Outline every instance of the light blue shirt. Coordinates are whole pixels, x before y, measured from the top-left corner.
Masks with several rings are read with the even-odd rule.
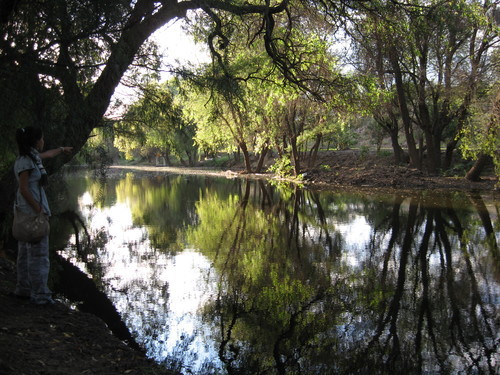
[[[29,189],[36,201],[40,203],[45,213],[50,216],[51,212],[49,207],[48,202],[44,189],[40,186],[41,172],[37,166],[29,156],[19,156],[14,163],[14,170],[17,181],[19,185],[19,174],[24,171],[31,170],[28,182]],[[22,211],[28,213],[35,213],[33,209],[25,199],[20,192],[19,188],[16,193],[17,207]]]

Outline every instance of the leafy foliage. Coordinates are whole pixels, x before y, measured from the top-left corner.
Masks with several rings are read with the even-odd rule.
[[[476,159],[481,155],[487,155],[492,159],[495,166],[497,176],[500,176],[500,89],[496,88],[496,95],[489,110],[483,113],[478,113],[462,130],[460,135],[462,139],[460,149],[464,157],[471,159]]]
[[[143,87],[141,98],[130,106],[122,119],[115,127],[115,146],[125,154],[126,159],[133,159],[137,156],[150,159],[156,156],[161,156],[169,160],[170,154],[176,155],[181,161],[186,155],[190,166],[194,163],[197,152],[193,141],[195,125],[192,121],[186,120],[183,116],[183,107],[175,100],[174,95],[176,90],[171,81],[160,85],[151,83]]]
[[[120,80],[130,85],[141,85],[144,89],[143,97],[129,108],[126,115],[114,128],[117,144],[127,157],[151,159],[159,154],[167,158],[171,155],[192,165],[200,152],[211,157],[219,151],[243,153],[248,172],[256,168],[252,157],[265,156],[270,148],[282,158],[287,153],[296,176],[306,164],[313,164],[320,141],[330,139],[347,148],[353,141],[350,123],[370,113],[391,139],[395,154],[402,155],[404,146],[408,151],[411,164],[435,171],[448,168],[452,153],[462,138],[472,133],[465,128],[473,116],[473,105],[498,77],[490,51],[499,44],[499,30],[493,16],[495,4],[475,1],[382,2],[285,1],[268,4],[257,0],[248,2],[229,2],[218,0],[202,5],[197,2],[111,1],[42,0],[35,7],[28,1],[19,1],[2,16],[0,45],[0,129],[5,136],[0,141],[1,168],[5,171],[15,158],[13,128],[37,123],[45,130],[47,148],[71,143],[77,151],[82,149],[94,130],[109,125],[103,119],[112,95]],[[189,100],[184,103],[176,89],[149,83],[159,78],[160,57],[156,46],[146,40],[154,31],[171,20],[188,17],[195,40],[207,42],[214,61],[196,71],[181,70],[182,88]],[[54,170],[69,160],[57,159],[48,168]],[[353,41],[353,54],[345,54],[346,40]],[[441,147],[446,142],[446,160],[441,160]],[[307,161],[305,156],[312,142]],[[142,74],[146,66],[150,73]]]

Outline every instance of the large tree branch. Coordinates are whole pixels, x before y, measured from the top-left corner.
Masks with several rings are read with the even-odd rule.
[[[199,4],[199,7],[203,6],[207,6],[213,9],[223,10],[236,15],[263,14],[277,14],[285,11],[289,4],[291,0],[283,0],[275,6],[270,6],[266,0],[266,5],[257,5],[246,3],[242,5],[236,5],[236,4],[218,0],[204,0],[198,1],[194,0]]]
[[[123,75],[133,61],[135,55],[140,47],[152,33],[172,19],[184,17],[187,11],[206,7],[214,9],[224,10],[237,15],[256,14],[275,14],[285,10],[290,0],[284,0],[275,6],[245,4],[241,5],[214,0],[205,1],[201,0],[185,1],[180,2],[164,1],[160,8],[154,8],[151,1],[142,0],[137,2],[125,29],[120,39],[114,46],[106,66],[87,97],[85,103],[88,111],[93,114],[93,119],[87,124],[87,129],[91,130],[101,118],[108,106],[112,95]]]
[[[111,97],[124,74],[132,62],[136,54],[140,47],[152,33],[172,19],[176,18],[185,17],[187,10],[196,8],[196,2],[183,2],[181,3],[171,3],[167,6],[164,6],[155,13],[144,18],[139,22],[129,23],[118,42],[113,46],[111,54],[103,71],[90,92],[86,99],[86,105],[89,111],[94,114],[94,123],[89,124],[90,129],[95,125],[95,121],[99,121],[105,112],[109,104]],[[152,10],[145,1],[141,1],[136,4],[136,8],[143,6],[149,10]],[[137,14],[141,10],[134,10],[132,18],[137,20]]]

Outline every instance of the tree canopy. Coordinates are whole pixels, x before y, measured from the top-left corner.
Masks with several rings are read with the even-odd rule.
[[[202,118],[184,117],[189,108],[172,104],[177,94],[157,87],[153,91],[162,95],[164,102],[152,100],[151,91],[129,109],[128,120],[137,112],[155,129],[148,141],[194,160],[193,138],[200,148],[209,147],[206,129],[224,127],[230,131],[231,138],[214,137],[245,152],[264,153],[270,147],[288,158],[296,173],[300,172],[298,149],[313,144],[311,155],[319,140],[336,133],[339,123],[358,121],[361,116],[372,116],[391,138],[397,161],[401,161],[403,148],[407,149],[411,164],[436,173],[449,166],[452,153],[462,139],[474,146],[472,125],[493,128],[482,133],[492,138],[498,125],[493,120],[484,125],[472,120],[481,103],[492,103],[490,92],[498,76],[497,60],[492,58],[499,41],[497,3],[489,1],[467,0],[397,2],[279,0],[137,1],[109,0],[96,2],[88,0],[19,0],[0,3],[0,128],[5,135],[0,141],[3,173],[8,170],[15,156],[14,128],[35,124],[43,127],[47,148],[67,144],[79,151],[96,129],[110,125],[103,118],[116,88],[126,75],[136,75],[143,68],[158,70],[160,66],[158,48],[148,39],[154,32],[171,21],[189,18],[193,36],[208,44],[213,60],[199,72],[179,71],[186,82],[196,83],[211,106]],[[12,190],[11,176],[3,174],[2,195],[8,197]],[[133,130],[133,122],[123,120],[118,127],[125,133]],[[58,159],[47,167],[54,171],[68,160]],[[448,147],[443,161],[440,150],[443,143]],[[3,202],[0,212],[5,212],[9,202]],[[404,145],[399,135],[401,130],[404,134]]]
[[[172,20],[186,17],[188,11],[201,12],[213,20],[213,30],[208,41],[213,48],[217,40],[225,40],[220,28],[220,14],[232,14],[242,17],[259,17],[261,28],[255,37],[265,37],[266,48],[271,52],[279,40],[273,38],[275,16],[286,11],[291,1],[285,0],[272,3],[258,0],[247,2],[217,0],[205,1],[161,1],[143,0],[133,1],[113,0],[98,2],[87,0],[42,0],[34,2],[21,0],[14,2],[2,2],[0,49],[1,53],[0,68],[0,127],[6,136],[3,140],[3,168],[4,172],[12,162],[15,154],[13,129],[26,125],[37,124],[43,128],[47,148],[62,144],[73,145],[76,152],[82,148],[94,129],[103,125],[103,118],[115,89],[124,75],[131,66],[148,65],[152,61],[146,43],[152,33]],[[2,196],[9,196],[12,192],[12,183],[2,183]],[[283,56],[277,56],[277,61],[285,61]],[[10,176],[4,176],[3,181],[12,180]],[[59,167],[53,163],[48,170]],[[7,204],[0,210],[5,213]]]
[[[93,129],[100,126],[113,92],[130,66],[148,65],[151,61],[150,46],[145,44],[151,34],[169,21],[185,17],[188,11],[204,12],[213,22],[213,30],[208,39],[213,49],[216,39],[223,40],[224,36],[219,28],[221,14],[232,14],[242,17],[259,17],[266,36],[266,44],[270,49],[279,40],[268,40],[274,31],[274,16],[285,11],[291,2],[286,1],[271,3],[259,1],[251,2],[207,1],[158,2],[149,0],[129,1],[113,0],[102,2],[45,0],[34,3],[30,1],[17,1],[12,8],[3,8],[0,46],[2,53],[2,128],[6,129],[34,123],[43,127],[47,140],[47,146],[64,143],[73,145],[77,151],[83,146]]]

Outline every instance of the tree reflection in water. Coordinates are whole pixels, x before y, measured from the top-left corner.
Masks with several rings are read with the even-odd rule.
[[[110,205],[127,202],[132,221],[121,232],[142,228],[141,238],[125,243],[109,242],[96,250],[92,258],[100,265],[91,268],[137,338],[151,356],[186,373],[283,374],[495,373],[499,363],[497,331],[499,298],[498,225],[496,201],[473,193],[430,194],[422,191],[406,195],[398,193],[317,192],[252,181],[174,176],[149,178],[128,178],[107,182],[116,198]],[[92,213],[81,211],[88,221],[107,208],[93,206]],[[182,254],[191,256],[190,266],[182,269],[178,267]],[[123,266],[121,275],[111,272],[118,262]],[[192,303],[192,310],[179,308]],[[92,181],[87,181],[88,191],[92,191]],[[174,288],[175,280],[186,280]]]

